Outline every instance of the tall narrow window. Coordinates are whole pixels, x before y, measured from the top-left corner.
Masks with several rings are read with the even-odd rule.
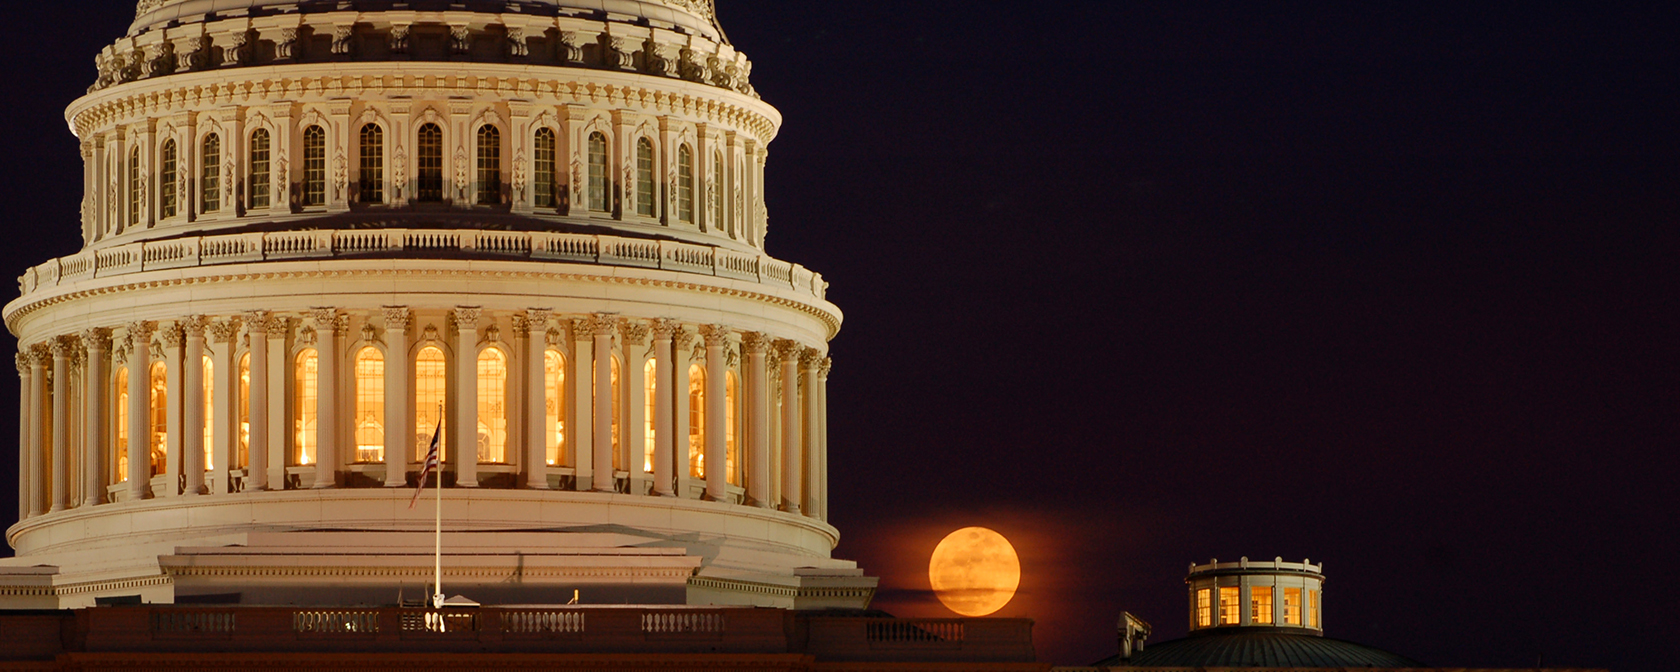
[[[478,130],[477,141],[478,205],[494,205],[501,202],[501,175],[500,132],[495,126],[485,125]]]
[[[724,230],[724,201],[727,191],[724,178],[723,157],[722,152],[715,152],[712,164],[712,177],[707,196],[710,207],[711,220],[709,224],[711,230],[720,232]]]
[[[360,151],[358,192],[360,202],[370,204],[382,204],[384,200],[384,162],[383,129],[376,124],[369,123],[363,126],[360,132]]]
[[[677,217],[680,222],[687,223],[692,223],[694,214],[693,201],[694,175],[693,156],[692,150],[686,145],[679,147],[678,156],[677,203]]]
[[[557,208],[556,177],[556,137],[553,130],[545,127],[538,129],[535,135],[533,188],[534,204],[537,208]]]
[[[131,228],[139,225],[142,205],[145,197],[145,185],[141,173],[141,160],[139,148],[135,148],[131,153],[129,163],[129,212],[128,223]]]
[[[1283,592],[1284,608],[1284,624],[1291,625],[1302,625],[1301,611],[1302,603],[1301,598],[1302,588],[1285,588]]]
[[[1320,600],[1320,591],[1309,589],[1307,592],[1307,613],[1308,627],[1316,629],[1321,629],[1321,622],[1322,618]]]
[[[208,356],[203,356],[202,361],[203,381],[203,413],[204,427],[203,431],[204,471],[213,471],[215,467],[214,432],[215,427],[214,402],[215,389],[214,380],[214,364],[212,358]]]
[[[221,143],[218,135],[210,134],[204,138],[201,148],[200,166],[201,212],[208,213],[219,211],[221,203],[220,157],[221,153]]]
[[[480,353],[477,362],[477,395],[478,399],[477,458],[480,463],[507,464],[506,447],[507,433],[506,394],[508,374],[506,358],[498,348],[488,348]]]
[[[1251,606],[1250,623],[1256,625],[1271,625],[1274,620],[1273,588],[1269,586],[1251,586],[1250,591],[1250,602]]]
[[[152,475],[159,475],[167,473],[168,463],[168,436],[167,367],[163,362],[155,362],[150,369],[150,415],[151,425],[150,456]]]
[[[1221,625],[1235,625],[1240,623],[1240,587],[1219,587],[1219,620]]]
[[[705,478],[704,454],[705,450],[705,425],[707,420],[705,412],[705,373],[702,367],[697,364],[690,367],[689,377],[689,456],[690,476],[694,478]]]
[[[725,428],[726,450],[726,471],[728,483],[738,486],[741,484],[738,423],[740,415],[738,411],[739,398],[737,376],[731,371],[726,374],[726,409]]]
[[[122,482],[128,480],[129,454],[129,412],[128,368],[117,368],[113,377],[115,404],[116,439],[114,447],[115,451],[115,482]]]
[[[1198,627],[1207,627],[1212,626],[1211,590],[1206,588],[1196,590],[1196,599],[1195,616]]]
[[[442,407],[447,395],[446,360],[443,351],[435,346],[426,346],[417,353],[415,365],[415,403],[416,421],[415,462],[423,462],[429,450],[433,434],[441,425],[440,440],[440,460],[447,461],[448,442],[447,423],[443,422]]]
[[[237,464],[230,465],[230,469],[245,469],[249,464],[250,424],[250,356],[248,352],[240,357],[239,367],[238,428]]]
[[[545,400],[546,440],[546,461],[549,466],[559,466],[563,464],[566,433],[565,428],[565,359],[560,353],[550,350],[545,352],[545,373],[544,384],[546,388]]]
[[[644,366],[644,422],[643,471],[649,473],[654,472],[654,466],[656,447],[656,434],[657,366],[655,360],[648,360]]]
[[[320,206],[326,203],[326,133],[320,126],[311,126],[304,131],[303,152],[303,169],[302,202],[303,206]]]
[[[588,141],[589,177],[588,192],[588,210],[600,212],[609,212],[607,193],[608,160],[607,155],[607,143],[605,135],[596,131],[590,135]]]
[[[611,430],[612,462],[614,471],[620,471],[624,470],[621,446],[621,385],[620,365],[618,357],[613,356],[610,361],[610,379],[609,392],[611,400],[610,424]]]
[[[314,463],[318,444],[317,420],[318,414],[318,357],[315,348],[302,350],[296,357],[294,369],[293,429],[294,441],[291,465],[306,466]]]
[[[385,369],[383,354],[375,347],[365,347],[357,351],[354,368],[355,392],[355,435],[356,447],[355,462],[360,463],[378,463],[384,461],[384,381]]]
[[[646,138],[642,138],[637,141],[636,154],[636,211],[639,216],[652,217],[656,215],[655,203],[658,187],[655,179],[654,158],[654,148],[652,142]]]
[[[258,129],[251,135],[250,156],[249,202],[252,209],[270,207],[271,174],[270,169],[270,133],[265,129]]]
[[[416,148],[417,176],[417,200],[424,202],[438,202],[443,200],[443,135],[440,127],[429,123],[419,127]]]
[[[178,212],[178,206],[176,190],[176,183],[178,175],[178,154],[176,144],[172,139],[165,142],[161,151],[160,162],[161,166],[159,183],[160,209],[160,220],[176,216]]]

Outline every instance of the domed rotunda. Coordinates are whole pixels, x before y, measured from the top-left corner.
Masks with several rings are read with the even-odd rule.
[[[141,0],[130,32],[97,55],[98,80],[66,112],[85,162],[81,252],[28,269],[3,317],[20,342],[20,522],[6,532],[17,558],[0,561],[0,607],[69,608],[123,600],[257,604],[382,604],[426,594],[433,570],[433,495],[410,505],[434,431],[441,434],[443,588],[487,604],[598,603],[753,605],[804,608],[867,606],[876,581],[831,554],[839,538],[828,519],[826,414],[827,348],[842,322],[819,274],[765,254],[764,162],[782,119],[751,87],[751,63],[726,40],[709,0]]]

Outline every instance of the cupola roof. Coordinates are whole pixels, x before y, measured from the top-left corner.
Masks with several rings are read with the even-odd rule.
[[[642,23],[699,35],[721,42],[726,42],[716,22],[713,0],[410,0],[404,3],[385,0],[139,0],[130,36],[156,29],[228,18],[255,17],[285,14],[327,12],[374,12],[400,10],[424,12],[507,13],[574,16]]]

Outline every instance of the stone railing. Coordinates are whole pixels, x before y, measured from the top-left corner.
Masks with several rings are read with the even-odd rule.
[[[800,266],[761,255],[746,254],[704,245],[593,234],[459,230],[370,229],[252,233],[194,237],[120,245],[56,259],[28,270],[18,279],[21,296],[86,280],[160,270],[297,259],[415,256],[434,259],[439,252],[456,252],[465,258],[496,258],[583,263],[668,270],[747,281],[793,290],[824,301],[828,285],[819,274]]]

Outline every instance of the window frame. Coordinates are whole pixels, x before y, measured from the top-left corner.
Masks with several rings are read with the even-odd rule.
[[[318,208],[327,206],[327,133],[325,128],[319,124],[312,124],[303,129],[301,146],[302,158],[300,163],[301,185],[299,192],[301,206],[307,208]]]
[[[362,125],[357,133],[358,162],[357,187],[357,202],[366,205],[382,205],[386,203],[385,173],[386,155],[385,129],[380,123],[370,121]]]

